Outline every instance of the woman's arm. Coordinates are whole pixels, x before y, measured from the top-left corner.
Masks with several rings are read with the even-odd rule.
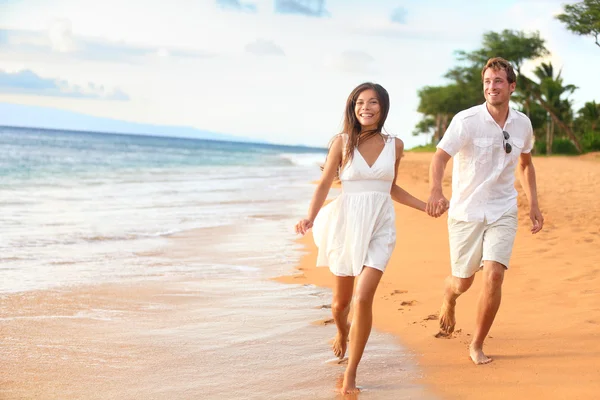
[[[416,198],[396,184],[397,175],[400,162],[403,155],[404,145],[401,139],[396,138],[395,141],[396,148],[396,152],[395,173],[393,182],[390,193],[393,200],[399,203],[413,208],[421,211],[425,211],[426,203]]]
[[[393,200],[399,203],[413,208],[424,212],[426,208],[426,203],[416,198],[406,191],[394,183],[391,189],[391,196]]]
[[[312,227],[314,220],[326,199],[342,160],[342,153],[344,142],[342,135],[338,135],[333,141],[328,154],[321,178],[313,195],[309,208],[307,218],[300,221],[296,224],[296,233],[304,234]]]

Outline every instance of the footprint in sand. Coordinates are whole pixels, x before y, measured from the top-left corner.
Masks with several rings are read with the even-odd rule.
[[[589,290],[584,290],[579,293],[583,295],[594,294],[600,294],[600,290],[596,289],[587,289]]]
[[[314,321],[311,323],[314,325],[322,326],[326,326],[332,324],[336,323],[335,322],[333,318],[329,318],[331,319],[325,319]]]
[[[341,359],[337,358],[334,358],[326,361],[326,364],[333,365],[344,365],[348,363],[348,357],[345,357]]]
[[[408,293],[408,291],[406,290],[399,290],[398,289],[394,290],[394,291],[390,293],[390,295],[403,294]]]
[[[593,279],[600,274],[600,269],[595,269],[587,273],[579,275],[566,278],[567,281],[579,281],[585,279]]]
[[[432,320],[438,320],[438,315],[436,314],[432,314],[423,319],[423,321]]]
[[[408,301],[403,301],[399,304],[402,306],[413,306],[417,304],[417,301],[415,300],[412,300]]]
[[[454,337],[459,335],[462,331],[463,330],[459,329],[450,334],[440,331],[434,335],[435,338],[439,338],[450,339]]]

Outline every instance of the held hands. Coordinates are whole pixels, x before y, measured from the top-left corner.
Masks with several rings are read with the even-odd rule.
[[[427,203],[425,211],[426,211],[428,215],[432,217],[437,218],[444,214],[448,210],[449,206],[449,202],[444,196],[441,191],[432,191]]]
[[[305,235],[308,230],[313,227],[313,221],[306,219],[301,219],[295,226],[295,230],[296,234],[300,234]]]
[[[535,234],[542,230],[544,219],[540,210],[538,206],[532,206],[530,210],[530,218],[533,224],[531,231],[532,234]]]

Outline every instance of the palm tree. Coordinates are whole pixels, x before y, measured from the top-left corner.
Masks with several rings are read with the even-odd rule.
[[[551,63],[543,63],[533,72],[541,82],[537,83],[522,75],[519,76],[523,89],[523,93],[531,94],[545,110],[548,114],[547,136],[546,138],[547,154],[551,154],[555,127],[555,123],[566,133],[580,153],[582,152],[582,147],[568,123],[572,119],[571,102],[567,97],[578,88],[573,85],[563,85],[563,80],[561,76],[561,69],[555,77],[554,75],[554,68]],[[563,98],[566,94],[567,98]]]
[[[596,104],[596,101],[588,102],[578,111],[578,117],[587,127],[588,123],[591,131],[594,132],[600,123],[600,104]]]

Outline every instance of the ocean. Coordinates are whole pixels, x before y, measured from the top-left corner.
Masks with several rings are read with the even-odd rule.
[[[269,278],[293,273],[303,250],[295,241],[292,225],[305,215],[326,151],[314,148],[157,137],[0,127],[0,328],[1,398],[26,398],[32,393],[42,394],[41,398],[86,398],[319,399],[336,398],[333,389],[344,367],[332,364],[328,342],[336,328],[313,323],[329,318],[330,291],[310,285],[282,285]],[[410,356],[393,337],[374,331],[359,371],[359,384],[365,384],[361,399],[431,398],[414,382],[419,373]],[[50,368],[64,372],[58,375],[43,372]]]
[[[0,265],[3,269],[4,278],[0,284],[0,292],[22,291],[72,283],[104,281],[110,279],[143,274],[144,265],[139,265],[135,252],[154,247],[172,234],[193,229],[223,226],[252,219],[259,220],[296,213],[294,200],[306,192],[311,183],[302,179],[309,175],[312,180],[318,175],[310,173],[324,157],[321,149],[155,137],[0,128]]]

